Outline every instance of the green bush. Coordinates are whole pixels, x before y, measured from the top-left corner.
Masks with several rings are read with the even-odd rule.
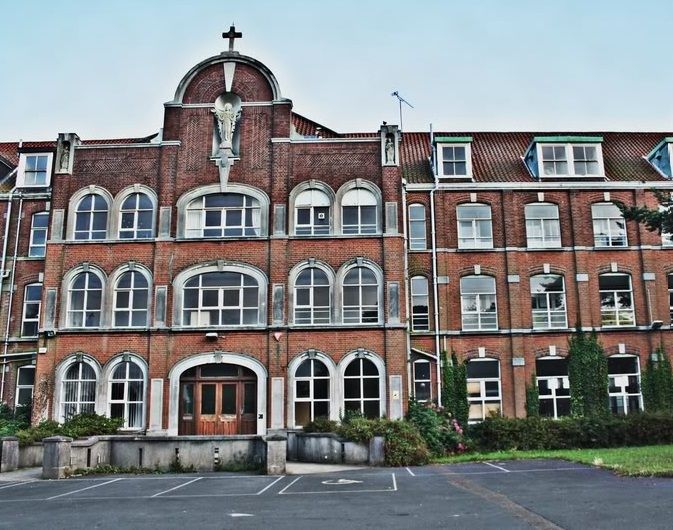
[[[18,431],[29,427],[30,423],[30,407],[19,407],[15,410],[10,409],[6,404],[0,403],[0,437],[5,436],[14,436]]]
[[[425,442],[432,454],[439,456],[464,452],[467,444],[459,423],[445,410],[434,406],[427,406],[411,399],[407,415],[407,421],[414,425]]]
[[[521,419],[497,417],[491,417],[478,424],[470,426],[470,436],[478,451],[569,449],[580,448],[599,448],[629,446],[667,444],[673,443],[673,414],[653,414],[643,413],[626,416],[602,416],[571,418],[564,418],[557,420],[536,417]]]
[[[319,433],[330,432],[336,432],[338,426],[338,422],[329,419],[325,417],[317,417],[312,421],[307,424],[304,428],[304,432],[315,432]]]
[[[95,414],[80,414],[72,417],[61,425],[57,422],[51,420],[47,420],[42,422],[36,426],[17,431],[16,435],[19,439],[20,445],[26,445],[38,442],[45,438],[58,435],[76,438],[99,435],[108,435],[117,433],[119,429],[123,424],[123,418],[118,418],[112,419],[107,417]]]
[[[645,409],[651,412],[655,411],[673,413],[673,374],[670,361],[664,348],[661,345],[656,351],[658,358],[656,363],[650,355],[642,375],[642,391]]]

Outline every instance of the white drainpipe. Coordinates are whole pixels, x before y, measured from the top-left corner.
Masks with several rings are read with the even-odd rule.
[[[407,365],[407,386],[409,395],[413,394],[412,377],[411,350],[411,324],[410,280],[408,272],[409,271],[408,262],[408,243],[407,210],[407,202],[406,179],[402,178],[402,188],[403,224],[404,246],[404,273],[406,317],[407,330],[406,328]]]
[[[437,369],[437,402],[441,406],[442,390],[442,383],[441,379],[442,369],[441,365],[440,344],[439,311],[438,288],[437,244],[436,239],[435,197],[435,193],[438,187],[438,179],[435,165],[436,163],[436,155],[434,152],[434,134],[431,124],[430,128],[431,158],[431,164],[434,184],[430,194],[431,233],[432,266],[433,286],[433,299],[434,327],[435,348]]]

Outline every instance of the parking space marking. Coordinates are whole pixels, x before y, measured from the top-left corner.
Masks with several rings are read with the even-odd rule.
[[[581,471],[592,470],[593,468],[585,466],[581,467],[569,467],[526,469],[501,470],[485,471],[447,471],[439,470],[434,473],[428,473],[416,474],[415,478],[428,478],[442,476],[458,476],[481,475],[485,475],[511,473],[541,473],[548,472],[571,471]]]
[[[25,482],[21,482],[11,483],[6,485],[0,486],[0,490],[10,488],[24,484],[27,484],[35,481],[23,481]]]
[[[290,487],[297,483],[301,479],[306,477],[302,476],[297,478],[280,491],[279,490],[278,495],[312,494],[324,494],[347,493],[358,493],[381,492],[397,492],[397,483],[395,473],[391,473],[392,484],[392,488],[389,487],[384,489],[360,489],[338,490],[316,491],[288,491]]]
[[[406,467],[407,472],[413,477],[417,476],[411,471],[411,469],[409,467]]]
[[[511,471],[503,467],[497,465],[490,462],[484,462],[484,464],[508,473],[511,472]]]
[[[282,479],[286,476],[282,475],[275,480],[271,483],[255,494],[256,495],[260,495],[266,491],[274,485],[282,480]]]
[[[151,498],[157,497],[162,495],[181,488],[202,479],[204,477],[197,477],[192,480],[176,486],[172,488],[159,492],[155,494],[150,497]]]
[[[51,500],[67,496],[84,491],[96,488],[112,483],[122,480],[124,478],[117,478],[98,484],[94,484],[94,485],[79,489],[61,494],[50,497],[44,500]]]

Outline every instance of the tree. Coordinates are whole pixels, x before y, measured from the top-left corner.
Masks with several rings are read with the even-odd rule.
[[[527,417],[539,417],[540,414],[539,409],[539,391],[536,379],[536,376],[533,372],[530,384],[526,386],[526,409]]]
[[[442,404],[461,425],[467,424],[469,413],[469,406],[467,398],[467,375],[466,364],[458,361],[456,353],[452,352],[450,364],[448,361],[446,352],[442,350],[441,357],[443,366],[442,389]]]
[[[575,417],[584,417],[605,415],[609,412],[608,381],[608,372],[607,361],[602,347],[594,330],[588,335],[578,328],[569,340],[569,358],[568,365],[571,400],[571,415]]]
[[[642,376],[642,390],[645,410],[653,412],[673,412],[673,374],[670,361],[662,345],[656,351],[656,362],[652,356],[648,359],[647,364]]]
[[[659,233],[673,234],[673,196],[667,191],[653,189],[652,191],[659,204],[659,208],[649,208],[645,206],[627,206],[618,201],[615,201],[616,206],[620,209],[623,215],[626,220],[633,220],[644,225],[647,230]]]

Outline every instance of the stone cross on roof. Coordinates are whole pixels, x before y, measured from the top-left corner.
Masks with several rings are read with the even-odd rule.
[[[236,38],[242,38],[242,32],[236,32],[234,25],[231,25],[228,32],[221,33],[224,39],[229,39],[229,52],[234,51],[234,42]]]

